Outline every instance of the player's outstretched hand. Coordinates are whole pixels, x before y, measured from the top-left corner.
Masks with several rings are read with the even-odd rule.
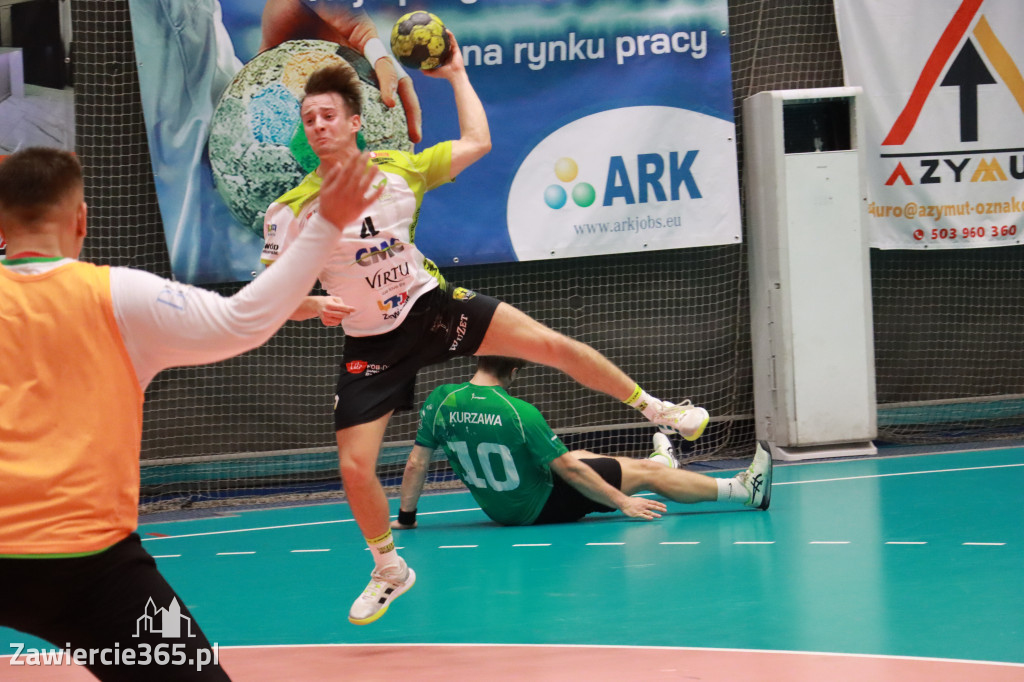
[[[390,528],[396,530],[400,530],[413,529],[417,527],[417,522],[414,521],[412,524],[403,524],[396,520],[390,522]]]
[[[358,221],[364,213],[380,195],[384,187],[383,176],[370,162],[369,154],[365,152],[350,156],[326,167],[320,192],[320,215],[336,227],[339,231],[349,224]]]
[[[649,521],[661,517],[661,514],[667,511],[666,505],[659,501],[642,497],[629,497],[620,509],[627,517],[638,518]]]

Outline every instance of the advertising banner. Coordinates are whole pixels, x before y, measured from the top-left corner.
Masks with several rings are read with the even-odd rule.
[[[421,250],[440,266],[508,262],[738,243],[741,238],[726,0],[391,0],[365,3],[361,0],[130,0],[144,108],[158,194],[176,278],[196,282],[248,280],[259,263],[263,214],[270,202],[295,185],[316,165],[297,143],[301,88],[308,73],[327,58],[343,57],[364,77],[363,133],[368,149],[420,150],[461,134],[451,86],[409,68],[418,108],[407,98],[386,107],[377,88],[380,60],[391,54],[390,37],[397,19],[416,9],[436,14],[456,36],[471,81],[487,111],[493,150],[450,184],[427,194],[414,236]],[[422,140],[410,140],[408,117],[422,114]]]
[[[865,120],[868,197],[865,207],[871,247],[885,249],[939,249],[987,247],[1020,244],[1024,233],[1024,43],[1019,38],[1024,27],[1024,2],[1010,0],[834,0],[847,85],[863,87],[861,113]]]

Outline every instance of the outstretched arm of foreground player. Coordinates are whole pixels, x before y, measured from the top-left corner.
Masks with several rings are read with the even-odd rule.
[[[426,474],[433,454],[433,450],[417,443],[413,448],[408,459],[403,476],[400,497],[400,512],[414,513],[425,483]],[[417,524],[414,519],[411,524],[404,524],[397,520],[391,522],[391,529],[408,529],[415,528]]]
[[[597,456],[587,451],[570,451],[551,461],[551,469],[581,493],[590,499],[609,507],[617,508],[626,516],[648,520],[658,519],[667,508],[662,502],[648,498],[629,496],[608,483],[593,469],[580,459]]]
[[[335,165],[325,173],[320,212],[276,263],[231,297],[225,298],[216,293],[165,279],[149,273],[125,268],[112,268],[111,285],[115,317],[141,386],[145,387],[157,372],[168,367],[204,364],[229,358],[261,345],[284,323],[313,285],[342,227],[358,219],[379,194],[371,185],[378,172],[368,165],[370,159],[364,154]]]

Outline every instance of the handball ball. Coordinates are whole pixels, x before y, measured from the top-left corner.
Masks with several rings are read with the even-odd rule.
[[[406,67],[424,70],[432,70],[448,62],[451,56],[451,42],[445,27],[440,18],[434,14],[424,11],[414,11],[399,18],[392,29],[391,38],[391,46],[394,56]]]
[[[215,187],[238,222],[258,235],[263,235],[263,216],[270,203],[300,182],[319,162],[306,140],[300,121],[300,106],[306,80],[317,68],[331,64],[349,64],[359,76],[362,93],[362,133],[368,150],[393,150],[412,151],[403,106],[386,107],[381,100],[377,78],[369,62],[356,51],[333,42],[317,40],[294,40],[260,53],[241,69],[221,96],[211,119],[208,149]]]

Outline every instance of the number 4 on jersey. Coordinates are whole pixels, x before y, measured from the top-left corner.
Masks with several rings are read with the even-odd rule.
[[[376,236],[378,233],[373,224],[371,216],[364,217],[360,237],[365,238]]]

